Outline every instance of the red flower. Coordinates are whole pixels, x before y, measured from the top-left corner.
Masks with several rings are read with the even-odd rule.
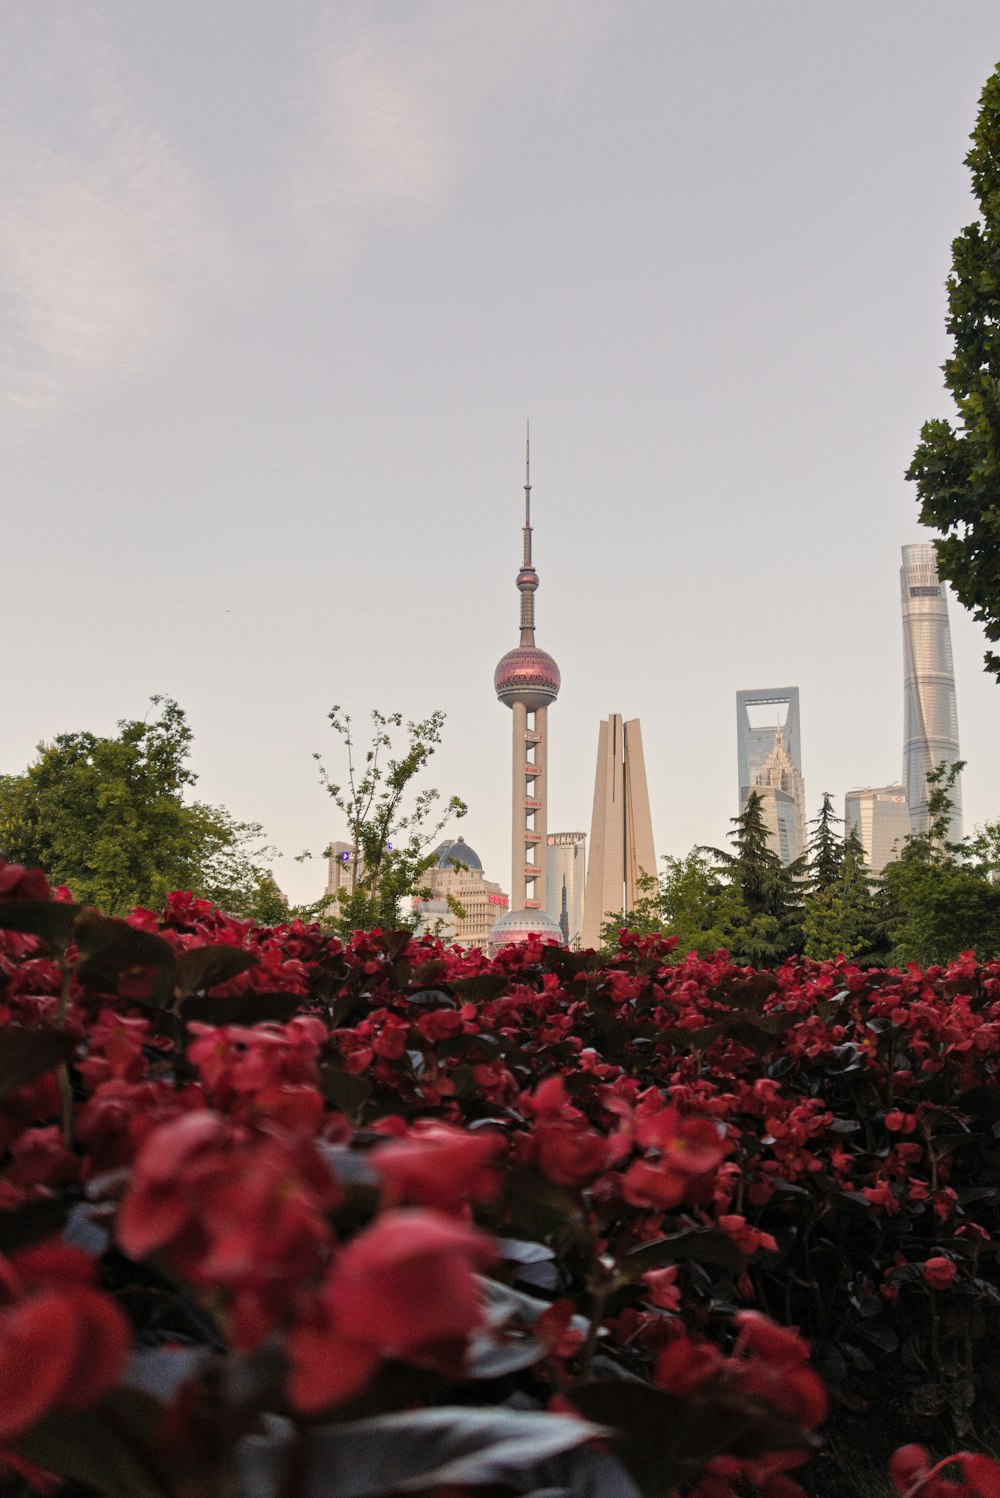
[[[469,1201],[494,1199],[502,1180],[492,1165],[505,1142],[496,1131],[471,1133],[431,1121],[424,1121],[416,1124],[408,1136],[376,1147],[367,1158],[382,1179],[384,1202],[390,1205],[417,1204],[456,1212]]]
[[[956,1277],[957,1267],[953,1261],[943,1256],[933,1256],[925,1262],[923,1268],[923,1276],[925,1281],[932,1289],[939,1290],[948,1288]]]
[[[8,1303],[0,1311],[0,1441],[13,1440],[51,1410],[81,1410],[100,1401],[114,1384],[127,1356],[130,1338],[127,1322],[116,1304],[93,1287],[93,1266],[86,1254],[62,1246],[32,1250],[0,1264],[3,1282],[2,1299]]]
[[[670,1266],[662,1269],[648,1271],[642,1275],[642,1281],[646,1288],[647,1297],[651,1303],[661,1309],[673,1312],[680,1308],[681,1291],[676,1283],[678,1274],[678,1266]]]
[[[43,872],[39,869],[28,869],[13,863],[0,862],[0,899],[12,898],[36,900],[48,900],[51,896],[50,886]]]
[[[341,1200],[338,1185],[312,1143],[257,1135],[229,1126],[215,1114],[203,1109],[174,1119],[153,1130],[140,1151],[117,1223],[118,1244],[135,1260],[160,1249],[180,1273],[199,1288],[220,1289],[232,1296],[232,1339],[243,1348],[259,1345],[275,1327],[298,1295],[301,1284],[321,1272],[333,1240],[326,1215]]]
[[[349,1397],[366,1383],[382,1357],[399,1357],[454,1374],[460,1371],[467,1339],[480,1323],[482,1312],[473,1267],[491,1262],[496,1253],[488,1238],[436,1212],[415,1210],[386,1212],[341,1251],[309,1318],[293,1330],[288,1339],[290,1400],[303,1412],[314,1412]]]
[[[535,1160],[540,1170],[554,1183],[567,1186],[577,1186],[586,1183],[604,1168],[608,1158],[608,1144],[604,1137],[585,1127],[568,1124],[545,1124],[538,1125],[534,1137]]]

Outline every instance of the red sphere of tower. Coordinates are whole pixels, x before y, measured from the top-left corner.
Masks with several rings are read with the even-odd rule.
[[[498,663],[494,677],[494,685],[499,701],[510,707],[520,702],[530,711],[547,706],[557,698],[561,682],[559,668],[551,655],[535,646],[519,646],[507,652]]]

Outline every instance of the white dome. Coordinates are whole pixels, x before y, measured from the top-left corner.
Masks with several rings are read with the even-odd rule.
[[[532,937],[564,945],[562,932],[558,922],[545,911],[522,909],[507,912],[496,921],[489,934],[489,954],[494,957],[504,946],[522,944]]]

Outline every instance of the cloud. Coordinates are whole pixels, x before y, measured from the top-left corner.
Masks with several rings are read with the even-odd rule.
[[[75,395],[137,371],[165,355],[187,333],[200,298],[218,293],[237,263],[224,233],[214,224],[202,190],[161,133],[148,123],[104,60],[83,57],[76,80],[88,105],[72,138],[43,139],[8,120],[0,142],[0,404],[3,414],[17,422],[43,420]]]
[[[607,0],[596,0],[582,21],[579,6],[566,0],[509,0],[504,4],[472,6],[465,0],[423,0],[419,6],[370,5],[340,10],[336,27],[317,39],[304,88],[308,99],[297,165],[289,177],[290,226],[300,237],[310,261],[319,268],[340,264],[358,253],[368,233],[380,225],[426,210],[449,192],[480,150],[490,110],[504,100],[519,72],[542,70],[550,98],[592,48],[613,10]]]

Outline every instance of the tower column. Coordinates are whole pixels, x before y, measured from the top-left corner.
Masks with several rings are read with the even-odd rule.
[[[526,731],[527,727],[527,709],[522,702],[515,701],[512,705],[513,734],[512,739],[512,835],[511,910],[525,909],[526,893],[526,879],[524,873],[524,845],[526,788],[528,784],[525,772],[527,753]]]
[[[534,829],[537,840],[534,845],[534,863],[539,871],[535,878],[533,904],[538,908],[545,909],[547,888],[547,706],[537,707],[533,716],[535,731],[538,736],[534,757],[539,770],[535,780],[535,800],[539,803],[534,810]]]

